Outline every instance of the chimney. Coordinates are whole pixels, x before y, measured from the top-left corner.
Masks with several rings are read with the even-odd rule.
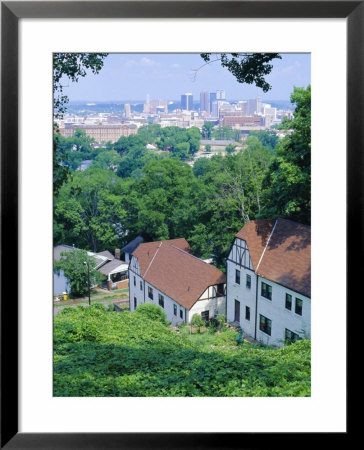
[[[116,259],[120,259],[120,249],[115,249],[115,257]]]

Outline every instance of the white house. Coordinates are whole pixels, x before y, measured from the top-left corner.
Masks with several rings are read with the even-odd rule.
[[[236,235],[227,260],[227,321],[238,323],[245,333],[257,340],[270,345],[282,345],[287,340],[293,341],[301,337],[310,337],[311,321],[311,231],[310,226],[284,219],[260,220],[248,222]]]
[[[104,275],[104,279],[102,282],[102,286],[110,290],[113,289],[128,288],[128,264],[115,257],[108,251],[96,253],[88,251],[87,253],[95,259],[95,266],[94,268]],[[53,285],[53,295],[59,295],[65,292],[70,292],[70,282],[65,276],[63,270],[54,270]],[[61,258],[63,253],[77,250],[75,247],[66,245],[57,245],[54,249],[54,261],[59,261]]]
[[[192,255],[190,246],[184,238],[146,243],[140,243],[132,255],[129,267],[129,288],[130,308],[132,312],[139,304],[150,302],[161,306],[166,313],[168,319],[174,326],[183,322],[189,323],[194,314],[200,314],[205,321],[212,318],[217,314],[226,314],[226,299],[225,295],[226,281],[226,275],[213,266]]]

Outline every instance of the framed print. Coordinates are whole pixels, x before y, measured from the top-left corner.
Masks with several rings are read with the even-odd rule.
[[[346,344],[346,296],[351,295],[363,265],[353,261],[354,238],[361,249],[362,219],[363,77],[363,37],[364,7],[362,1],[251,1],[150,1],[76,2],[1,2],[2,59],[1,78],[2,105],[1,122],[1,359],[1,446],[5,448],[165,448],[250,448],[286,440],[287,446],[299,438],[308,443],[312,433],[336,433],[335,439],[347,439]],[[52,55],[59,52],[143,54],[150,70],[153,54],[185,54],[220,53],[229,51],[298,53],[311,55],[312,81],[312,205],[313,242],[312,373],[311,393],[305,398],[250,398],[185,398],[99,397],[54,395],[52,375],[53,306],[49,307],[52,284],[53,243],[52,228],[53,195],[52,186]],[[259,331],[271,335],[272,322],[261,314]],[[285,303],[302,316],[302,301],[287,297]],[[235,304],[235,315],[250,319],[250,310]],[[262,296],[271,301],[272,288],[263,282]],[[176,306],[172,316],[187,317],[186,312]],[[180,98],[188,111],[188,93]],[[286,338],[295,339],[296,334],[287,329]],[[115,276],[106,280],[117,283],[122,279]],[[167,305],[167,299],[159,297],[159,304]],[[244,280],[251,289],[251,278]],[[145,295],[154,296],[151,288]],[[156,108],[169,108],[159,103]],[[210,312],[203,311],[204,320]]]

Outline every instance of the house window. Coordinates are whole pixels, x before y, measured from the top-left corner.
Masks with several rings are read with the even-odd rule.
[[[134,281],[133,279],[134,285],[135,287],[136,285],[136,278],[134,275]]]
[[[285,306],[286,309],[291,310],[292,306],[292,295],[286,293]]]
[[[246,320],[250,321],[250,307],[246,306],[245,313],[245,318]]]
[[[271,329],[272,321],[269,319],[261,315],[260,316],[260,330],[269,335],[270,337],[271,333]]]
[[[149,285],[148,288],[148,297],[153,300],[153,290]]]
[[[295,333],[288,329],[285,329],[285,342],[291,343],[289,342],[294,342],[299,339],[300,339],[299,335]]]
[[[223,283],[216,285],[216,296],[219,297],[224,296],[224,285]]]
[[[250,275],[246,275],[246,286],[249,290],[251,287],[251,277]]]
[[[263,282],[261,284],[261,295],[266,298],[270,300],[272,299],[272,286],[269,285]]]
[[[238,270],[236,270],[235,275],[235,283],[240,285],[240,271]]]
[[[207,310],[208,311],[203,311],[201,314],[202,319],[206,322],[210,321],[209,320],[209,311]]]
[[[159,304],[163,309],[164,307],[164,296],[160,294],[158,294],[158,300]]]
[[[143,290],[143,283],[144,282],[140,281],[140,290]]]
[[[180,309],[180,318],[183,319],[183,311],[184,310]]]
[[[174,310],[174,315],[177,316],[177,305],[174,304],[173,306]]]
[[[302,316],[302,309],[303,301],[300,299],[296,298],[295,301],[295,313]]]
[[[137,305],[137,300],[135,296],[134,298],[134,309],[136,309]]]

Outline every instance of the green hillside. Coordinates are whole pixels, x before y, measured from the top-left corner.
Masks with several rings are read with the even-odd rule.
[[[176,332],[158,320],[151,320],[140,314],[127,311],[122,313],[110,312],[101,304],[88,307],[66,308],[54,317],[54,396],[139,396],[169,397],[192,396],[226,397],[239,396],[310,396],[310,341],[299,341],[291,345],[277,349],[260,347],[252,344],[236,345],[236,332],[230,329],[219,333],[189,336],[186,332]]]

